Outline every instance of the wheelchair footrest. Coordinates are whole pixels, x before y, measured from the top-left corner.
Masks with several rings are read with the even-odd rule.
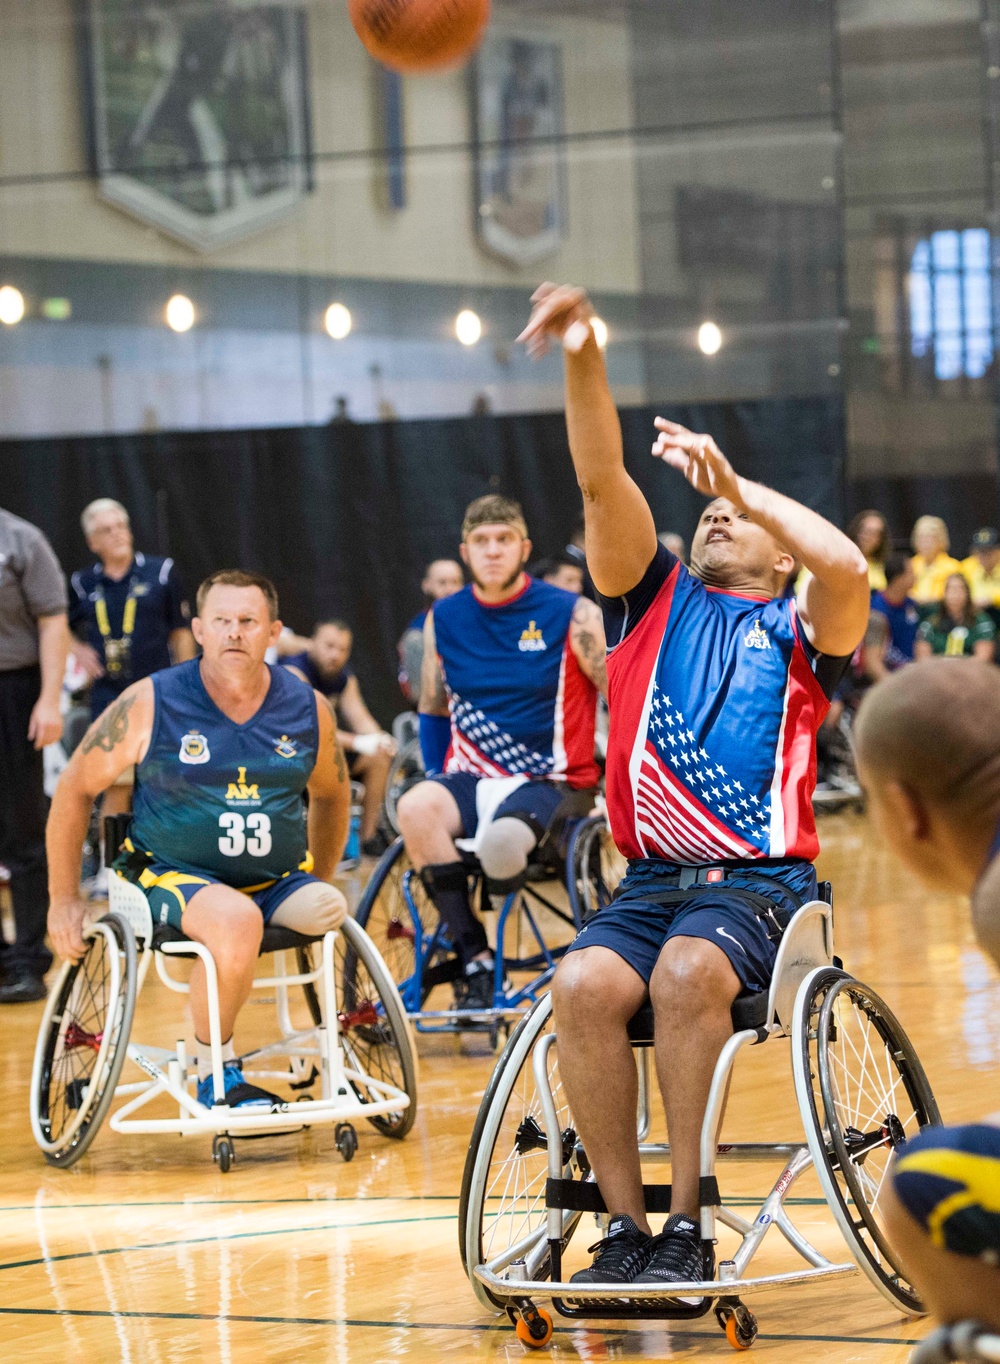
[[[609,1212],[596,1182],[567,1179],[556,1179],[549,1177],[546,1183],[546,1207],[555,1209],[599,1213]],[[644,1185],[643,1189],[645,1209],[647,1213],[670,1214],[671,1185]],[[702,1207],[716,1207],[722,1203],[716,1176],[701,1177],[699,1184],[699,1202]]]

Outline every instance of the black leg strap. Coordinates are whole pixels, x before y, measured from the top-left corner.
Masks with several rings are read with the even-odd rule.
[[[460,860],[443,864],[426,865],[419,874],[424,887],[433,898],[435,891],[462,891],[468,894],[468,869]]]
[[[599,1188],[595,1182],[566,1179],[554,1179],[550,1177],[546,1183],[546,1208],[598,1213],[609,1212]],[[644,1185],[643,1190],[646,1213],[670,1214],[671,1185]],[[701,1207],[715,1207],[722,1203],[716,1176],[710,1176],[699,1179],[699,1202]]]

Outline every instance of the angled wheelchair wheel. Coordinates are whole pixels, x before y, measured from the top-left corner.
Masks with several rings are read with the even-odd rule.
[[[823,1191],[852,1255],[877,1290],[898,1309],[915,1316],[925,1310],[886,1237],[879,1204],[894,1152],[923,1127],[940,1122],[939,1111],[925,1073],[902,1026],[887,1005],[874,991],[837,968],[820,967],[808,975],[799,990],[794,1010],[793,1065],[796,1092],[810,1150]]]
[[[610,903],[614,890],[625,874],[626,862],[613,842],[605,815],[595,815],[581,822],[574,833],[568,857],[570,896],[578,928],[596,913]]]
[[[111,1103],[126,1055],[137,993],[137,952],[133,930],[124,916],[112,911],[87,929],[88,949],[79,963],[65,963],[50,994],[36,1044],[31,1086],[30,1109],[33,1134],[48,1163],[69,1168],[86,1152],[99,1129]]]
[[[419,737],[415,736],[401,746],[393,759],[389,770],[383,804],[384,820],[395,836],[399,834],[399,828],[397,814],[397,804],[405,792],[425,778],[425,771]]]
[[[416,974],[417,937],[414,913],[418,916],[424,939],[430,939],[438,925],[437,911],[418,876],[414,874],[408,879],[412,911],[404,893],[404,880],[413,869],[401,839],[397,839],[378,862],[360,900],[355,918],[374,943],[393,980],[402,991],[407,1008],[411,1012],[421,1008],[431,987],[424,985],[419,1001],[408,986]],[[440,960],[451,953],[443,951],[434,953],[434,960]],[[433,963],[425,960],[424,971]]]
[[[418,1079],[415,1047],[404,1008],[394,981],[371,939],[356,922],[347,918],[338,932],[335,949],[335,977],[341,1045],[344,1052],[345,1065],[375,1080],[394,1086],[410,1096],[410,1105],[400,1113],[374,1116],[367,1120],[379,1133],[399,1139],[406,1137],[416,1118]],[[371,1098],[363,1085],[351,1083],[363,1104]]]
[[[458,1217],[460,1254],[475,1294],[483,1307],[503,1311],[505,1306],[474,1277],[473,1268],[512,1253],[525,1259],[528,1273],[540,1281],[549,1276],[549,1261],[545,1199],[548,1164],[541,1104],[535,1083],[531,1054],[540,1038],[553,1030],[550,995],[542,996],[515,1029],[498,1061],[480,1105],[463,1173]],[[559,1076],[555,1043],[548,1053],[548,1075],[563,1141],[565,1178],[586,1169]],[[563,1213],[563,1235],[568,1240],[579,1219],[580,1213]]]

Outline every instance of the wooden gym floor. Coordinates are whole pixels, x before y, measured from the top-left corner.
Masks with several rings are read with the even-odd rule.
[[[457,1256],[455,1215],[459,1182],[472,1122],[494,1060],[480,1038],[422,1040],[420,1111],[413,1133],[398,1145],[362,1128],[360,1150],[351,1165],[340,1161],[330,1127],[265,1143],[240,1143],[232,1172],[222,1176],[211,1163],[209,1138],[121,1137],[105,1127],[80,1165],[66,1172],[48,1168],[31,1139],[27,1089],[40,1004],[2,1010],[0,1177],[0,1359],[38,1361],[297,1361],[508,1361],[526,1356],[505,1319],[486,1315],[472,1295]],[[823,817],[821,874],[834,881],[838,950],[851,970],[886,996],[911,1034],[948,1121],[969,1119],[995,1108],[1000,1062],[1000,983],[972,941],[965,904],[920,893],[880,850],[864,817],[838,813]],[[860,1276],[756,1297],[761,1333],[753,1356],[780,1364],[828,1361],[901,1364],[927,1324],[901,1319]],[[710,1317],[682,1329],[612,1323],[605,1329],[560,1321],[548,1355],[557,1361],[730,1360],[733,1353]],[[736,1140],[799,1137],[787,1044],[777,1041],[745,1054],[737,1067],[725,1135]],[[133,1035],[165,1046],[182,1023],[182,1006],[151,976],[140,999]],[[838,1238],[815,1183],[797,1185],[794,1214],[822,1248],[837,1254]],[[770,1166],[721,1166],[724,1192],[736,1207],[764,1194]],[[236,1041],[251,1042],[271,1010],[256,1003],[245,1010]],[[782,1250],[765,1245],[760,1265],[783,1263]]]

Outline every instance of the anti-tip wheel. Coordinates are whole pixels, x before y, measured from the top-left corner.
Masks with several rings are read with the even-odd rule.
[[[726,1319],[725,1330],[727,1341],[735,1350],[742,1351],[748,1350],[753,1344],[756,1338],[758,1331],[756,1320],[748,1310],[744,1309],[743,1313],[739,1314],[735,1313]]]
[[[518,1339],[529,1348],[540,1349],[548,1345],[552,1339],[553,1331],[553,1323],[550,1314],[542,1308],[535,1308],[530,1317],[522,1315],[517,1319],[515,1327]]]
[[[221,1173],[228,1173],[231,1167],[234,1156],[234,1148],[232,1140],[227,1136],[217,1136],[213,1141],[212,1158],[217,1164]]]
[[[335,1129],[335,1143],[340,1154],[345,1162],[351,1162],[358,1148],[358,1138],[355,1128],[349,1123],[339,1123]]]

